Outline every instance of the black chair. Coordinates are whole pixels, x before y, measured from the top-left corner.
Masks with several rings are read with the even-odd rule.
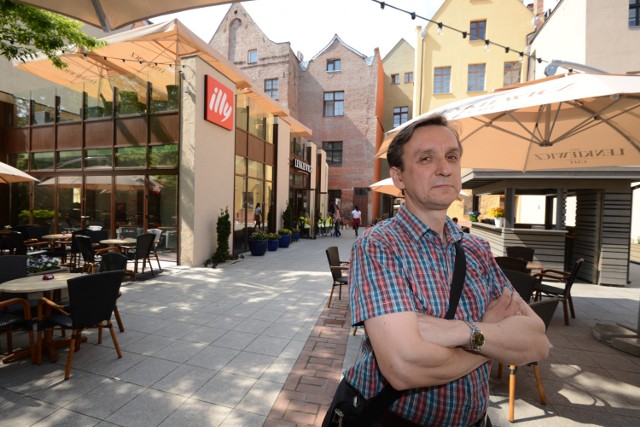
[[[69,350],[65,373],[65,381],[69,378],[74,353],[79,347],[82,331],[89,328],[99,328],[98,342],[101,343],[103,322],[109,330],[119,359],[123,357],[119,345],[111,320],[123,277],[125,272],[119,271],[109,271],[76,277],[68,280],[69,307],[61,306],[46,298],[41,298],[38,310],[37,360],[40,364],[42,359],[43,335],[52,360],[56,360],[52,337],[54,330],[73,330],[69,343]],[[53,311],[49,317],[44,315],[45,307]]]
[[[67,265],[72,270],[76,269],[80,263],[81,254],[78,245],[76,238],[79,235],[88,236],[86,229],[82,229],[73,231],[71,235],[71,244],[68,249],[67,260],[68,260]]]
[[[88,236],[82,235],[78,235],[74,237],[76,241],[83,260],[82,272],[92,273],[96,272],[99,262],[94,251],[91,241],[91,238]]]
[[[338,248],[335,246],[331,246],[326,249],[326,253],[333,281],[331,291],[328,302],[327,307],[330,307],[331,302],[336,285],[339,289],[339,299],[341,299],[341,287],[348,285],[348,277],[342,274],[349,269],[348,262],[340,260]]]
[[[156,259],[158,264],[158,269],[161,270],[161,265],[159,260],[158,249],[159,248],[163,232],[163,230],[156,228],[152,229],[148,229],[148,233],[153,233],[155,236],[154,244],[153,245],[152,252]]]
[[[136,237],[136,243],[135,247],[122,245],[123,250],[128,250],[125,253],[129,260],[134,262],[133,278],[135,280],[138,273],[138,267],[140,261],[141,263],[141,273],[144,273],[147,262],[151,271],[152,277],[154,277],[154,273],[152,268],[150,256],[152,251],[155,239],[155,234],[151,233],[145,233]]]
[[[549,269],[545,269],[533,276],[539,280],[534,290],[535,300],[540,300],[542,296],[546,296],[558,298],[563,303],[564,317],[565,325],[569,325],[569,308],[571,313],[571,317],[575,319],[575,312],[571,295],[571,290],[584,259],[580,258],[575,263],[571,271],[567,272],[558,270]]]
[[[88,230],[84,233],[91,238],[92,247],[96,250],[103,248],[103,245],[99,242],[103,240],[109,239],[109,230],[105,229],[99,230]]]
[[[497,256],[495,259],[497,264],[503,271],[510,270],[518,271],[526,273],[527,271],[527,263],[529,262],[521,258],[514,258],[501,256]]]
[[[27,276],[27,255],[2,255],[0,258],[0,283]]]
[[[539,280],[535,277],[523,272],[508,269],[503,271],[507,277],[514,288],[522,298],[525,302],[529,303],[533,294],[535,287]]]
[[[536,249],[522,246],[507,246],[506,249],[506,253],[508,257],[516,258],[520,258],[524,259],[528,261],[533,261],[533,259],[535,250]]]
[[[34,364],[36,361],[35,349],[32,324],[31,309],[28,300],[24,298],[11,298],[0,301],[0,334],[5,335],[7,343],[7,353],[2,362],[9,362],[13,356],[17,356],[15,351],[14,353],[12,333],[27,331],[28,335],[30,356]],[[21,310],[15,310],[18,305]]]
[[[537,301],[529,304],[532,309],[543,321],[545,325],[545,330],[547,329],[552,319],[560,299],[555,298],[551,298],[541,301]],[[514,420],[514,412],[515,394],[517,365],[509,365],[510,376],[509,379],[509,409],[508,420],[513,423]],[[537,386],[541,404],[546,405],[547,401],[544,392],[539,367],[537,362],[533,362],[528,365],[532,367]],[[502,364],[499,364],[498,371],[498,377],[501,377],[502,369]]]
[[[128,262],[128,258],[123,254],[115,252],[109,252],[102,255],[100,265],[100,272],[109,271],[125,271]],[[117,305],[114,305],[114,316],[118,325],[119,330],[121,333],[125,331],[120,315]],[[122,295],[119,291],[118,298]]]

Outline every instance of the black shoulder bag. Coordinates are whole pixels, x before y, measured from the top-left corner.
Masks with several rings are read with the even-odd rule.
[[[397,390],[390,385],[386,386],[379,394],[368,400],[364,399],[360,393],[343,378],[338,387],[328,411],[323,421],[322,427],[331,427],[366,426],[371,425],[382,411],[388,407],[401,396],[402,392]],[[453,319],[460,299],[466,274],[466,258],[460,241],[455,243],[456,251],[455,265],[450,292],[449,306],[444,319]]]

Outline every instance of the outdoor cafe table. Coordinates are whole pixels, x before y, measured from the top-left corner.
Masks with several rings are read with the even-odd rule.
[[[70,243],[72,234],[68,234],[53,234],[43,235],[42,238],[49,241],[50,252],[55,250],[56,243],[58,243],[64,248],[66,244]],[[64,264],[66,261],[66,253],[61,251],[61,259]]]
[[[136,239],[134,238],[126,238],[120,239],[114,238],[116,239],[108,239],[102,240],[101,239],[100,244],[104,245],[111,246],[117,251],[120,252],[122,251],[121,246],[126,245],[135,245],[136,243]]]
[[[537,261],[528,261],[526,267],[529,270],[538,270],[542,271],[544,269],[544,265],[541,262]]]
[[[51,295],[53,291],[60,290],[67,287],[67,280],[81,275],[81,273],[58,272],[53,274],[53,278],[45,281],[42,274],[23,277],[4,282],[0,284],[0,292],[5,293],[32,293],[43,292],[45,297],[51,299]],[[29,351],[17,351],[13,354],[1,360],[4,364],[29,356]],[[38,314],[32,313],[32,318]]]

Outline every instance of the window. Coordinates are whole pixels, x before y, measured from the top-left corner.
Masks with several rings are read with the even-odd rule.
[[[256,49],[254,49],[248,51],[248,58],[247,62],[250,64],[253,64],[257,63],[258,59],[258,54]]]
[[[400,75],[398,74],[392,74],[391,77],[391,84],[398,85],[396,84],[400,84]]]
[[[515,62],[504,62],[504,72],[503,85],[507,86],[515,84],[520,83],[521,69],[522,64],[517,61]]]
[[[485,40],[486,36],[486,20],[482,20],[480,21],[472,21],[470,24],[470,40],[473,41],[481,40]]]
[[[446,94],[450,93],[451,71],[451,67],[436,67],[434,71],[434,87],[433,94]]]
[[[484,85],[485,77],[485,70],[486,64],[470,64],[468,67],[468,79],[467,90],[468,92],[483,91],[485,90],[485,83]]]
[[[340,116],[344,115],[344,91],[338,91],[336,92],[324,92],[324,117]]]
[[[413,83],[413,72],[406,72],[408,73],[404,73],[404,83]]]
[[[323,149],[326,153],[327,162],[329,166],[342,166],[342,141],[323,141]]]
[[[279,100],[278,87],[279,89],[278,79],[266,79],[265,82],[265,93],[270,97],[275,100]]]
[[[407,106],[404,106],[400,107],[394,107],[393,110],[393,124],[394,128],[408,121],[408,108]]]
[[[336,72],[341,70],[341,63],[340,59],[329,59],[331,60],[327,60],[327,72]]]
[[[636,27],[640,26],[640,0],[629,0],[629,27]]]

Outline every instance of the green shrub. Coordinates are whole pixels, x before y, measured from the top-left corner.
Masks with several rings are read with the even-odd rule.
[[[216,229],[217,233],[217,248],[213,258],[216,262],[224,262],[230,258],[229,245],[229,237],[231,233],[231,223],[228,208],[225,208],[225,211],[221,210],[220,215],[218,216]]]

